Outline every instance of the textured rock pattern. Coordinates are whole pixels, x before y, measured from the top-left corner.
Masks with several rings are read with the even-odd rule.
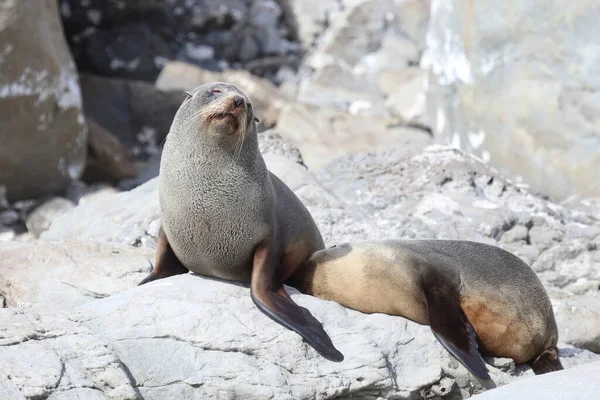
[[[473,397],[473,399],[482,400],[497,400],[516,399],[543,400],[552,398],[568,400],[591,399],[597,396],[600,389],[600,362],[594,362],[589,364],[577,367],[564,371],[560,371],[551,375],[544,375],[523,379],[505,387],[500,388]]]
[[[170,58],[186,61],[214,70],[242,66],[262,75],[273,76],[281,66],[294,66],[297,62],[300,46],[292,40],[293,32],[288,26],[278,2],[273,0],[196,0],[144,1],[60,0],[61,12],[71,48],[80,70],[100,75],[154,81],[164,65]]]
[[[13,201],[50,194],[58,194],[65,191],[70,181],[79,177],[84,167],[86,146],[86,129],[82,109],[81,96],[74,64],[65,41],[55,0],[42,0],[32,9],[24,1],[2,1],[0,8],[0,62],[2,69],[0,76],[0,108],[2,112],[0,123],[0,184],[6,187],[9,200]]]
[[[79,396],[87,398],[92,388],[99,399],[134,399],[136,393],[147,399],[224,397],[302,399],[326,399],[368,396],[383,398],[427,398],[432,393],[446,394],[450,392],[467,397],[482,390],[481,385],[436,342],[428,327],[415,324],[401,318],[378,314],[368,315],[346,309],[335,303],[300,294],[290,288],[294,300],[311,311],[320,320],[346,358],[343,363],[332,363],[322,358],[297,335],[274,323],[254,306],[247,287],[188,274],[138,287],[52,315],[42,315],[33,310],[0,309],[0,322],[3,329],[0,341],[0,379],[2,390],[29,396]],[[600,359],[597,355],[581,350],[564,350],[563,364],[568,367]],[[489,366],[493,378],[500,386],[512,380],[515,367],[497,360],[498,368]],[[519,367],[515,373],[531,377],[532,371]]]
[[[103,298],[135,286],[151,271],[155,251],[99,242],[57,241],[50,242],[43,241],[35,243],[0,242],[0,291],[9,307],[32,309],[46,313],[74,307],[99,298]]]
[[[595,0],[561,3],[536,0],[508,3],[501,0],[470,2],[450,2],[435,0],[432,5],[431,25],[427,37],[426,65],[432,71],[428,101],[436,135],[446,143],[452,143],[487,160],[513,177],[519,177],[558,200],[571,194],[600,195],[600,121],[597,117],[600,106],[600,83],[597,64],[592,61],[600,55],[600,49],[595,39],[600,33],[600,27],[596,22],[600,16],[600,6]]]
[[[142,159],[159,153],[161,145],[169,130],[174,116],[185,97],[183,91],[175,91],[171,92],[159,90],[147,82],[110,78],[81,74],[80,79],[85,110],[97,123],[116,136],[120,142],[133,152],[134,156]]]

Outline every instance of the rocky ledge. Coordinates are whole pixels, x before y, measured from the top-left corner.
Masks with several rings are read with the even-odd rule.
[[[487,390],[440,346],[428,328],[399,317],[361,314],[332,302],[301,294],[290,287],[293,299],[316,315],[346,358],[339,364],[323,359],[297,335],[272,322],[252,304],[248,286],[187,274],[136,287],[137,283],[152,267],[159,221],[156,178],[128,192],[93,198],[58,217],[39,240],[27,242],[0,242],[0,295],[6,308],[0,308],[0,398],[21,399],[99,399],[230,398],[325,399],[357,397],[371,399],[467,398],[485,391],[480,398],[505,398],[513,393],[541,393],[549,384],[575,397],[597,386],[600,337],[599,277],[600,243],[600,202],[571,200],[563,205],[552,203],[510,182],[478,159],[452,148],[408,143],[405,148],[388,152],[343,156],[320,170],[307,170],[297,149],[274,132],[260,134],[260,146],[270,170],[287,183],[309,208],[329,245],[349,240],[389,237],[427,237],[472,239],[497,244],[515,252],[533,266],[551,295],[560,330],[560,354],[566,371],[546,376],[534,376],[529,368],[506,359],[487,359],[489,371],[498,388]],[[590,382],[580,389],[578,377],[583,373]]]

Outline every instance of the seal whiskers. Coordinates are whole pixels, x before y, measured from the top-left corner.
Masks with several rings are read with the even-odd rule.
[[[285,291],[283,280],[314,252],[324,248],[323,240],[308,210],[289,188],[268,170],[258,148],[256,121],[252,106],[246,95],[233,85],[217,82],[197,87],[183,102],[176,114],[167,137],[161,159],[159,178],[159,195],[161,226],[154,269],[140,284],[189,271],[222,279],[250,283],[251,298],[260,311],[281,325],[296,332],[321,355],[332,361],[342,361],[344,357],[335,347],[322,325],[307,309],[297,305]]]

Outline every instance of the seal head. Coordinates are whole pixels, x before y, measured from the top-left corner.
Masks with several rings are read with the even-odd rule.
[[[234,86],[226,83],[217,82],[200,86],[188,94],[175,116],[163,150],[159,178],[159,196],[161,220],[155,268],[140,284],[189,271],[199,274],[233,281],[250,282],[251,296],[257,307],[270,318],[301,335],[318,352],[331,361],[341,361],[344,357],[334,346],[321,324],[308,310],[294,303],[282,284],[303,261],[316,251],[324,248],[323,240],[308,210],[288,187],[268,170],[258,148],[256,121],[252,104],[244,93]]]

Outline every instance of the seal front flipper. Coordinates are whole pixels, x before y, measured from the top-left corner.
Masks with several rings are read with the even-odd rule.
[[[478,349],[476,333],[460,306],[460,297],[453,284],[445,277],[435,272],[435,268],[431,268],[423,275],[422,288],[427,304],[427,309],[430,327],[434,335],[447,351],[455,357],[473,374],[481,379],[490,380],[484,361]]]
[[[173,251],[169,243],[161,224],[158,236],[155,263],[154,270],[137,285],[139,286],[151,281],[189,272],[189,271],[179,260]]]
[[[331,361],[339,362],[344,359],[343,355],[335,348],[330,338],[323,328],[321,323],[305,308],[299,306],[290,298],[281,282],[277,282],[277,288],[273,288],[273,281],[274,269],[277,261],[271,256],[269,246],[263,245],[257,248],[254,257],[251,279],[251,299],[262,312],[275,321],[285,327],[296,332],[321,355]]]

